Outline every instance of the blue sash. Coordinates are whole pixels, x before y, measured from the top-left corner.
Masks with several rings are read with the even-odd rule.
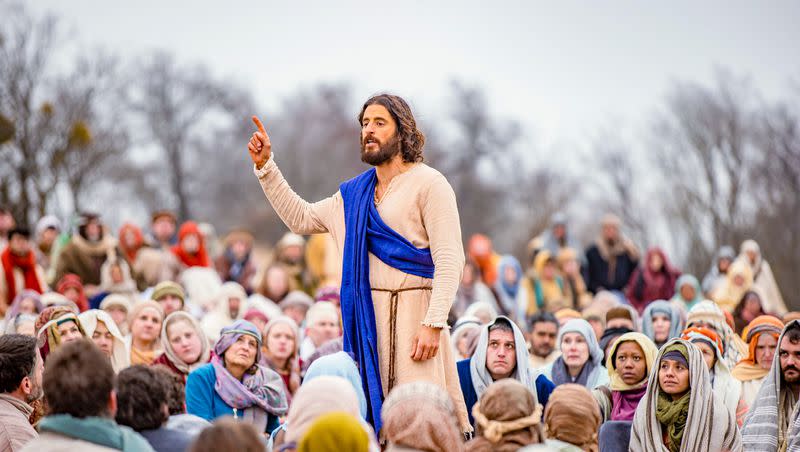
[[[373,168],[339,186],[344,206],[345,234],[341,288],[341,305],[343,324],[343,342],[344,350],[353,354],[358,366],[368,404],[367,420],[378,433],[382,425],[380,413],[383,398],[377,340],[376,322],[369,278],[369,253],[373,254],[386,264],[405,273],[426,278],[434,278],[434,266],[430,250],[416,248],[413,244],[386,225],[380,217],[374,203],[374,196],[377,179],[376,172]]]

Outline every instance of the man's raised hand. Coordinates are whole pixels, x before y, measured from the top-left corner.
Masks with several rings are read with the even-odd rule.
[[[257,127],[257,131],[252,136],[248,144],[248,149],[251,157],[257,169],[261,169],[271,157],[271,143],[269,138],[262,123],[257,116],[252,116],[252,120]]]

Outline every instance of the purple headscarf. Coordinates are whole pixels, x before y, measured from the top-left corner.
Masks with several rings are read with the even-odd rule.
[[[273,415],[282,416],[288,409],[288,405],[285,388],[281,377],[274,371],[258,364],[261,353],[261,337],[257,327],[247,320],[238,320],[231,325],[223,328],[219,339],[214,347],[215,356],[211,360],[215,370],[216,379],[215,390],[228,405],[234,408],[243,410],[249,408],[258,407]],[[238,380],[225,368],[223,358],[227,349],[243,335],[249,335],[256,339],[258,346],[256,358],[253,367],[244,374],[242,381]]]
[[[41,313],[44,308],[43,304],[41,302],[41,295],[37,292],[32,290],[26,289],[17,294],[14,299],[6,314],[6,319],[14,319],[19,313],[21,302],[25,299],[32,299],[36,308],[36,314]]]

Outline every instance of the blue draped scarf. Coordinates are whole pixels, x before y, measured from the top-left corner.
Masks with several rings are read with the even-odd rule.
[[[375,207],[374,198],[377,179],[376,172],[373,168],[339,186],[344,205],[345,233],[341,290],[341,305],[343,324],[343,340],[344,350],[353,354],[358,367],[368,404],[367,419],[378,433],[381,426],[380,414],[383,395],[380,372],[380,364],[377,347],[377,330],[369,276],[369,253],[373,254],[386,264],[405,273],[426,278],[434,278],[433,260],[429,249],[419,249],[384,223]]]

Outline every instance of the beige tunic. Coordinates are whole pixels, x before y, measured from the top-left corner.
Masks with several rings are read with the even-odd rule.
[[[373,255],[369,254],[370,282],[371,288],[393,290],[416,287],[432,287],[430,291],[417,290],[400,293],[396,320],[397,336],[395,369],[396,385],[419,380],[431,381],[446,389],[456,403],[463,431],[471,430],[459,383],[446,320],[459,283],[464,264],[464,257],[458,213],[454,192],[442,174],[420,162],[393,178],[384,196],[376,205],[379,214],[386,224],[418,248],[430,248],[435,267],[435,275],[433,280],[404,273],[385,264]],[[261,170],[255,170],[267,199],[289,229],[298,234],[307,234],[329,232],[334,239],[340,257],[344,246],[345,232],[343,201],[339,192],[330,197],[315,203],[307,203],[291,190],[272,157]],[[373,291],[382,384],[385,396],[388,389],[390,310],[390,293]],[[411,360],[412,340],[421,325],[441,327],[440,347],[436,357],[425,361]]]

